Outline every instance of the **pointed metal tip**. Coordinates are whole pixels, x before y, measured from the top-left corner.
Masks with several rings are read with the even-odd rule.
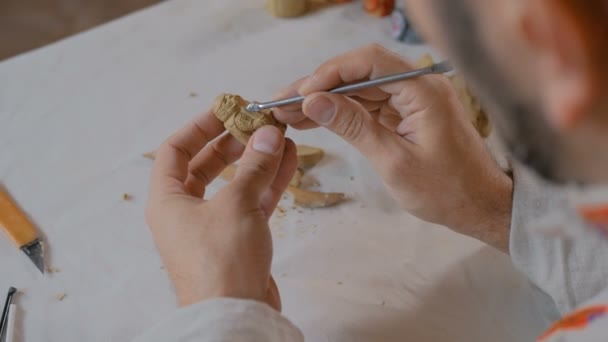
[[[432,67],[434,73],[445,73],[449,72],[453,70],[453,66],[447,61],[442,61],[442,62],[435,64]]]
[[[252,102],[248,104],[245,109],[250,112],[258,112],[260,110],[259,105],[257,102]]]
[[[44,250],[42,241],[37,239],[27,245],[23,246],[21,249],[29,258],[40,271],[43,275],[45,273],[44,268]]]

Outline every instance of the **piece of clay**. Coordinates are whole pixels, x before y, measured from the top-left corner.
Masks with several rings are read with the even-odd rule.
[[[327,193],[310,191],[298,188],[291,186],[289,186],[287,190],[294,198],[294,203],[299,206],[306,208],[324,208],[333,206],[345,200],[345,194],[341,193]]]
[[[480,101],[471,92],[464,78],[460,75],[456,74],[457,75],[448,76],[460,100],[469,116],[471,122],[481,136],[486,138],[491,132],[491,124],[487,115],[481,105]],[[421,68],[430,66],[434,64],[433,58],[430,55],[426,54],[415,63],[416,67]]]
[[[145,158],[152,160],[154,160],[156,156],[156,151],[152,151],[144,153],[141,155]]]
[[[304,145],[296,145],[297,151],[298,167],[304,169],[308,169],[313,167],[322,159],[324,155],[324,151],[322,149],[310,146]]]
[[[225,127],[237,140],[246,145],[249,139],[256,130],[267,125],[271,125],[279,128],[282,132],[286,132],[286,125],[279,122],[274,118],[270,110],[263,110],[259,112],[248,112],[245,108],[249,103],[241,97],[237,95],[225,94],[221,94],[216,99],[214,103],[213,110],[217,118],[223,122]]]
[[[465,80],[461,75],[454,75],[449,77],[449,78],[457,93],[459,98],[463,104],[463,105],[469,114],[471,122],[482,137],[486,137],[490,135],[492,127],[491,126],[490,121],[478,98],[471,93],[470,89]]]
[[[416,61],[415,66],[417,68],[423,68],[431,66],[435,63],[433,57],[427,53],[428,54],[425,54]]]
[[[52,266],[49,266],[47,269],[47,273],[51,274],[54,273],[58,273],[61,271],[57,268]]]
[[[64,293],[60,293],[55,296],[55,297],[58,301],[62,301],[66,298],[67,294]]]
[[[266,8],[268,12],[272,15],[276,17],[295,17],[300,16],[306,13],[308,9],[308,0],[267,0]]]
[[[132,195],[128,193],[123,193],[122,197],[123,201],[130,201],[132,199]]]

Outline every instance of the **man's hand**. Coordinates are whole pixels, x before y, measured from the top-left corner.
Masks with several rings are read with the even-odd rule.
[[[280,98],[299,94],[307,96],[301,108],[292,106],[276,110],[274,115],[281,121],[301,129],[324,126],[350,143],[368,158],[402,207],[422,219],[447,226],[461,233],[475,237],[507,252],[511,208],[512,180],[497,165],[467,117],[459,100],[448,79],[441,75],[430,75],[352,93],[350,97],[322,92],[340,85],[370,79],[413,69],[411,65],[395,54],[377,45],[372,45],[340,56],[326,62],[310,76],[300,80],[276,96]]]
[[[272,252],[272,242],[268,225],[268,221],[297,167],[297,161],[294,142],[284,138],[280,130],[270,126],[263,127],[254,134],[245,149],[235,138],[227,134],[218,138],[224,131],[223,125],[210,111],[200,116],[169,138],[158,151],[152,174],[150,195],[146,212],[146,219],[176,291],[181,306],[185,306],[214,297],[228,297],[252,299],[264,302],[277,309],[281,309],[279,293],[274,281],[270,275]],[[242,155],[234,180],[211,199],[204,201],[205,188],[228,165],[236,161]]]

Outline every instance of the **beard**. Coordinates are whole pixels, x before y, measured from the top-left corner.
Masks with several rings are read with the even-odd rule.
[[[536,104],[525,100],[525,96],[517,93],[516,88],[508,82],[504,72],[495,62],[483,44],[474,18],[465,1],[446,0],[442,1],[436,0],[436,11],[442,26],[442,33],[447,42],[452,62],[459,67],[483,103],[488,105],[491,110],[490,117],[497,131],[513,158],[533,169],[544,178],[555,183],[561,183],[567,180],[559,177],[559,156],[560,144],[556,133],[551,127]]]

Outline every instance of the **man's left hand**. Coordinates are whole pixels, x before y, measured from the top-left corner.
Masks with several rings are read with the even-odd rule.
[[[277,287],[270,273],[272,254],[272,243],[268,221],[297,167],[296,149],[293,142],[285,138],[277,128],[270,126],[263,127],[254,134],[245,149],[235,138],[228,134],[219,137],[224,131],[223,124],[210,112],[206,112],[165,141],[158,151],[152,174],[151,187],[146,213],[146,219],[176,291],[181,306],[185,306],[213,297],[229,297],[259,300],[280,311],[281,305]],[[223,169],[242,156],[234,179],[210,200],[203,199],[207,185],[220,174]]]

